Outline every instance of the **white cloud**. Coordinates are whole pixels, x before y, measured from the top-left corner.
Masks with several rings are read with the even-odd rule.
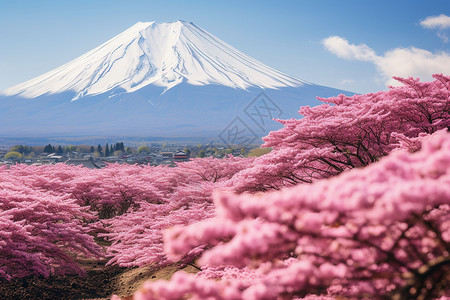
[[[392,79],[392,76],[411,77],[417,77],[425,81],[433,80],[431,75],[442,73],[448,75],[450,71],[450,53],[443,52],[433,53],[427,50],[411,47],[409,48],[397,48],[387,52],[375,62],[378,68],[384,76],[388,79],[387,84],[392,85],[399,85],[396,81]]]
[[[340,81],[340,84],[343,85],[350,85],[355,83],[355,80],[351,79],[344,79]]]
[[[437,28],[438,29],[445,29],[450,28],[450,17],[444,14],[442,14],[438,16],[430,16],[428,17],[420,23],[424,28],[428,28],[433,29]]]
[[[337,36],[325,38],[322,42],[326,49],[340,58],[370,62],[374,64],[387,85],[399,85],[396,81],[392,79],[392,76],[409,77],[418,77],[426,81],[433,80],[431,75],[440,73],[449,74],[450,70],[450,53],[444,52],[433,53],[427,50],[412,47],[408,48],[398,48],[388,51],[382,56],[377,55],[373,49],[364,44],[357,45],[351,44],[345,39]]]
[[[448,43],[449,39],[447,35],[444,33],[438,32],[437,35],[444,43]]]
[[[355,45],[351,44],[345,39],[338,36],[333,36],[323,40],[322,43],[327,49],[329,51],[341,58],[353,60],[372,61],[376,55],[374,51],[365,44]]]
[[[449,38],[448,37],[445,31],[446,29],[450,28],[450,17],[444,14],[442,14],[438,16],[430,16],[428,17],[420,23],[424,28],[434,29],[438,29],[437,35],[444,43],[448,43]]]

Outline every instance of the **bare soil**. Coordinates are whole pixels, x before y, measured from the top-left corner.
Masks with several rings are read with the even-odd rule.
[[[125,299],[132,299],[131,295],[135,293],[144,282],[148,280],[168,279],[177,271],[181,269],[176,266],[169,266],[159,270],[149,267],[134,268],[130,269],[111,266],[105,266],[106,261],[91,261],[87,260],[79,263],[87,270],[87,275],[83,277],[76,275],[54,276],[48,278],[38,277],[29,277],[10,281],[0,280],[0,300],[15,299],[108,299],[113,295],[118,295]],[[198,270],[190,265],[181,270],[190,273],[196,273]]]

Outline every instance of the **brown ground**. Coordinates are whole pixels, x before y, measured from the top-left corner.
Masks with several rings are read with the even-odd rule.
[[[117,267],[105,266],[105,261],[90,261],[86,260],[79,263],[87,270],[87,276],[81,277],[76,275],[54,276],[49,278],[29,277],[10,281],[0,280],[0,300],[13,299],[108,299],[114,294],[130,299],[128,296],[133,294],[146,280],[169,279],[173,273],[181,269],[175,266],[171,266],[155,271],[148,267],[128,269]],[[196,273],[198,270],[191,266],[187,266],[183,270],[190,273]]]

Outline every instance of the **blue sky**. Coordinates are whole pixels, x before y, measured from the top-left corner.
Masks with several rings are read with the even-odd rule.
[[[272,67],[298,78],[319,84],[363,93],[385,90],[390,76],[407,74],[428,79],[431,73],[441,73],[450,70],[450,16],[450,0],[381,0],[375,1],[345,0],[249,1],[152,1],[130,0],[126,1],[104,0],[100,1],[90,0],[32,0],[12,1],[0,0],[0,90],[25,81],[61,65],[79,56],[118,34],[139,21],[155,21],[166,22],[180,20],[191,21],[238,49]],[[426,19],[435,16],[442,16],[437,19]]]

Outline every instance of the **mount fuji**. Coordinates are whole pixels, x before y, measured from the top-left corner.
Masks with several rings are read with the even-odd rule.
[[[299,118],[297,112],[300,106],[318,104],[315,96],[326,97],[352,93],[310,83],[293,77],[276,70],[241,52],[191,22],[178,21],[173,23],[140,22],[89,52],[49,72],[0,92],[0,137],[110,136],[198,137],[217,138],[226,143],[240,144],[253,142],[280,126],[273,118]]]

